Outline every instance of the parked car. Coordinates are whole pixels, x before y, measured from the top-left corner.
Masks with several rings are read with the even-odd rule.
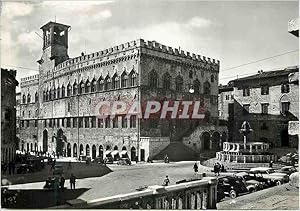
[[[283,167],[279,170],[275,172],[284,173],[286,173],[284,174],[290,175],[295,172],[297,172],[297,169],[293,166],[285,166]]]
[[[129,158],[122,158],[118,160],[117,164],[120,165],[131,165],[131,162]]]
[[[45,182],[45,186],[44,184],[43,189],[48,190],[55,190],[56,188],[56,191],[59,187],[59,178],[57,177],[49,177]]]
[[[97,156],[92,162],[97,163],[104,163],[104,159],[101,157]]]
[[[273,168],[265,167],[258,167],[254,168],[251,168],[249,172],[252,173],[260,174],[264,179],[267,179],[273,183],[277,184],[275,185],[280,185],[289,181],[289,178],[287,174],[283,173],[277,173]]]
[[[247,188],[250,193],[253,192],[264,189],[265,186],[266,188],[265,181],[257,179],[256,175],[250,175],[249,173],[245,172],[241,172],[234,175],[237,177],[238,177],[242,178]]]
[[[226,176],[224,177],[219,177],[218,180],[218,184],[217,189],[224,192],[223,193],[227,196],[228,196],[232,198],[235,198],[240,195],[244,194],[249,193],[249,192],[245,184],[242,179],[243,178],[230,176]]]
[[[217,188],[217,202],[219,202],[226,197],[225,193],[223,192],[225,192],[223,186],[222,185],[218,185]]]
[[[113,157],[107,157],[104,159],[104,163],[107,164],[113,164],[114,160]]]
[[[34,171],[31,165],[27,164],[20,164],[16,166],[17,170],[17,174],[22,174],[34,172]]]

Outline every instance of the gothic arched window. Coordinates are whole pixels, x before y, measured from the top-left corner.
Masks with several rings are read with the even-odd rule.
[[[25,93],[22,98],[23,98],[22,102],[25,103],[26,103],[26,98]]]
[[[136,81],[137,75],[134,70],[130,72],[132,73],[129,74],[130,82],[130,86],[135,86],[136,85]]]
[[[60,93],[61,95],[61,91],[59,86],[56,91],[57,93],[57,98],[58,100],[61,96]]]
[[[85,93],[89,93],[90,91],[91,84],[90,83],[88,79],[85,84]]]
[[[62,85],[61,90],[61,98],[64,98],[65,96],[65,89],[64,85]]]
[[[206,94],[210,94],[210,90],[211,92],[210,87],[211,87],[209,82],[207,81],[206,81],[203,86],[203,93]]]
[[[71,96],[71,91],[72,89],[70,83],[68,83],[67,88],[67,96]]]
[[[104,81],[101,75],[98,80],[97,85],[98,86],[97,89],[99,91],[103,91],[104,85]]]
[[[77,93],[81,94],[84,93],[84,86],[85,86],[82,80],[79,85],[79,92]]]
[[[112,89],[118,89],[120,86],[119,78],[117,74],[115,74],[112,78]]]
[[[158,83],[159,79],[158,75],[155,70],[152,70],[149,74],[149,87],[152,88],[158,88]]]
[[[96,90],[97,85],[96,87],[97,84],[95,78],[93,78],[93,80],[91,82],[91,92],[95,92]]]
[[[179,75],[178,75],[175,80],[175,87],[176,91],[182,92],[183,90],[183,78]]]
[[[46,91],[44,89],[43,94],[43,101],[46,101]]]
[[[78,87],[76,81],[75,81],[73,85],[73,95],[77,95]]]
[[[48,101],[50,97],[49,94],[50,96],[49,90],[47,90],[46,93],[46,101]]]
[[[35,102],[38,102],[38,93],[36,91],[35,96]]]
[[[53,88],[52,93],[52,99],[56,99],[56,90],[57,89]]]
[[[171,89],[171,77],[169,73],[168,72],[164,74],[163,77],[163,88],[168,90]]]
[[[104,90],[108,90],[111,89],[111,80],[109,76],[108,74],[104,81]]]
[[[27,103],[30,103],[31,99],[31,97],[29,93],[27,96]]]
[[[122,88],[127,87],[127,81],[128,77],[125,71],[124,71],[121,76],[121,86]]]

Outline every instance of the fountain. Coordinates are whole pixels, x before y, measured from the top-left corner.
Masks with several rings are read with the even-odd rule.
[[[216,153],[216,159],[219,161],[225,162],[246,163],[268,163],[275,160],[275,156],[272,154],[268,152],[270,147],[270,143],[260,142],[249,142],[248,140],[248,136],[253,130],[250,125],[248,121],[244,121],[239,131],[243,134],[243,143],[239,142],[224,142],[223,145],[223,150],[219,152]]]

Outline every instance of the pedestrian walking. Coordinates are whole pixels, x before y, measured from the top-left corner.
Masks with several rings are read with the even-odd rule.
[[[52,163],[51,168],[50,170],[54,170],[55,169],[56,159],[53,159]]]
[[[218,166],[216,162],[213,167],[213,170],[215,174],[216,177],[218,173]]]
[[[169,159],[167,155],[165,155],[164,161],[165,163],[169,163]]]
[[[198,171],[198,166],[196,161],[193,167],[195,173],[199,172]]]
[[[60,179],[60,187],[62,190],[63,191],[64,190],[64,186],[65,180],[64,176],[62,175]]]
[[[168,186],[170,183],[170,179],[169,181],[168,175],[167,175],[163,182],[163,186]]]
[[[273,166],[273,161],[270,161],[269,163],[269,167],[272,168]]]
[[[76,178],[72,172],[70,179],[70,185],[71,189],[75,189]]]

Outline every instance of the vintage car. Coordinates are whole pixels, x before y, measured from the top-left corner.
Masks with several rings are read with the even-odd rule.
[[[237,177],[238,177],[242,178],[247,188],[250,193],[253,192],[264,189],[266,186],[267,188],[266,181],[262,180],[255,175],[252,175],[246,172],[240,172],[234,175]]]
[[[19,164],[16,166],[17,170],[17,174],[21,174],[30,173],[34,172],[34,170],[32,166],[28,164]]]
[[[224,194],[232,198],[236,198],[237,196],[249,193],[249,192],[245,184],[242,179],[242,178],[230,176],[227,176],[223,177],[219,177],[218,180],[217,190],[219,191],[223,191]]]
[[[59,177],[50,177],[45,181],[45,185],[43,187],[44,190],[55,190],[59,189]]]
[[[286,173],[284,174],[290,175],[295,172],[297,172],[297,169],[293,166],[285,166],[280,169],[275,172],[282,173]]]
[[[109,156],[104,158],[104,163],[107,164],[113,164],[114,160],[113,157]]]
[[[122,158],[118,160],[117,163],[119,165],[131,165],[131,162],[129,158]]]
[[[289,181],[289,178],[287,174],[283,173],[277,173],[273,168],[265,167],[257,167],[255,168],[251,168],[249,172],[250,173],[254,173],[258,175],[260,175],[265,179],[269,180],[272,183],[278,185],[280,185]]]

